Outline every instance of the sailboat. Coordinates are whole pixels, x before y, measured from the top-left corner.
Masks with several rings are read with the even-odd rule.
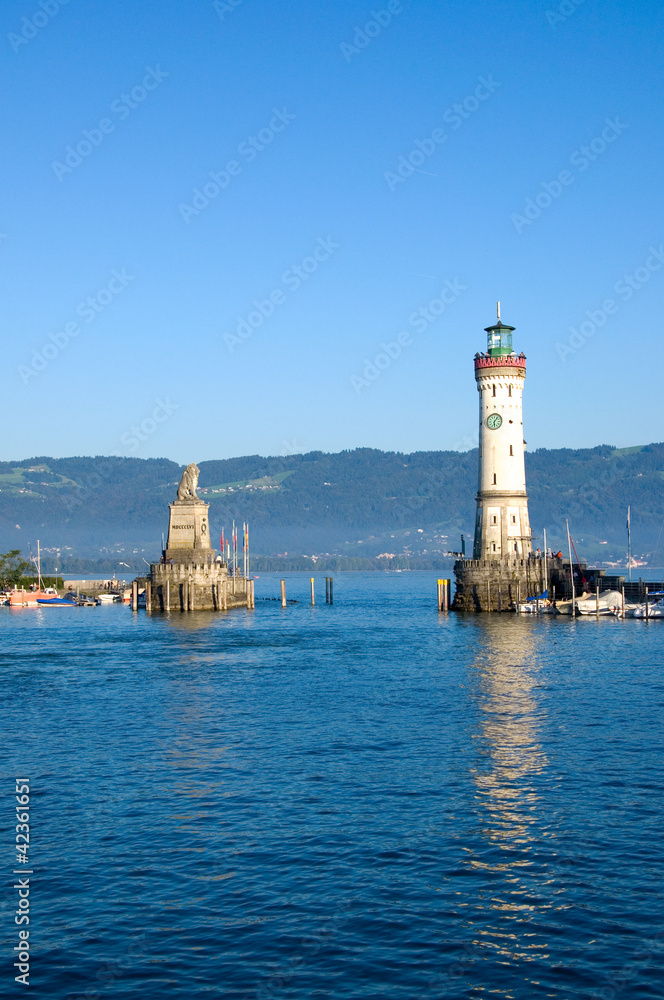
[[[10,607],[35,607],[53,604],[57,605],[72,606],[72,602],[59,598],[57,591],[54,587],[43,588],[40,558],[40,544],[38,539],[37,546],[37,558],[38,584],[36,589],[27,591],[23,588],[16,588],[9,593],[8,599]]]

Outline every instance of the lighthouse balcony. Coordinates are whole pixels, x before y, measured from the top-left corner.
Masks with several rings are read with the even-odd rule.
[[[525,371],[526,365],[526,356],[522,353],[518,355],[513,354],[494,356],[482,353],[477,353],[474,359],[474,366],[476,371],[482,369],[504,367],[519,368]]]

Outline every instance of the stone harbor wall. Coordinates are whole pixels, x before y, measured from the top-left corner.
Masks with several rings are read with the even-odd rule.
[[[228,577],[226,564],[217,559],[203,562],[160,562],[152,565],[149,593],[151,611],[225,610],[234,607],[253,606],[253,592],[250,580],[244,577]]]
[[[544,589],[544,559],[535,557],[527,558],[506,558],[497,560],[469,559],[456,560],[454,567],[457,588],[451,609],[459,611],[501,611],[510,610],[511,606],[542,593]]]

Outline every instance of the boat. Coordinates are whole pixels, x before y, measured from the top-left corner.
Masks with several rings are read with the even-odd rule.
[[[558,601],[555,606],[555,610],[556,614],[571,615],[573,614],[573,604],[574,606],[574,613],[576,613],[576,608],[580,601],[585,601],[595,597],[588,592],[584,591],[580,597],[568,600]]]
[[[608,590],[595,595],[577,599],[576,604],[578,613],[582,615],[607,615],[612,614],[622,609],[622,595],[620,591],[614,590]]]
[[[11,607],[37,607],[43,601],[50,601],[58,597],[57,591],[53,588],[49,587],[44,590],[38,589],[27,591],[23,588],[20,590],[16,589],[10,592],[8,596],[8,602]]]
[[[63,597],[59,597],[55,591],[55,596],[51,595],[47,597],[42,597],[37,599],[37,604],[41,606],[66,606],[71,607],[78,606],[78,602],[75,595],[66,595]]]
[[[37,544],[37,558],[30,557],[32,562],[36,565],[38,577],[37,578],[37,584],[32,586],[35,588],[28,591],[23,588],[19,589],[15,587],[8,595],[8,602],[11,607],[36,607],[41,604],[54,602],[60,600],[57,591],[54,587],[47,587],[43,589],[41,572],[40,549],[40,543],[38,539]]]
[[[660,596],[660,599],[651,604],[644,603],[638,606],[633,612],[631,617],[638,618],[664,618],[664,601],[658,592],[649,596]]]
[[[101,593],[97,595],[97,599],[98,603],[103,604],[122,602],[122,596],[118,593]]]

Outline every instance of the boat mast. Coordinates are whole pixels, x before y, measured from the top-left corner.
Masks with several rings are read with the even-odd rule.
[[[571,543],[568,519],[566,519],[567,534],[570,565],[570,571],[572,594],[572,616],[575,616],[575,593],[572,558]]]
[[[546,531],[546,530],[544,527],[543,532],[544,558],[544,589],[546,593],[548,590],[547,559]]]
[[[38,579],[38,584],[39,590],[41,593],[42,587],[41,569],[40,558],[40,542],[41,541],[37,540],[37,557]]]
[[[632,577],[631,573],[632,571],[631,548],[631,506],[628,506],[627,517],[627,526],[628,548],[628,575],[629,581],[631,584]]]

